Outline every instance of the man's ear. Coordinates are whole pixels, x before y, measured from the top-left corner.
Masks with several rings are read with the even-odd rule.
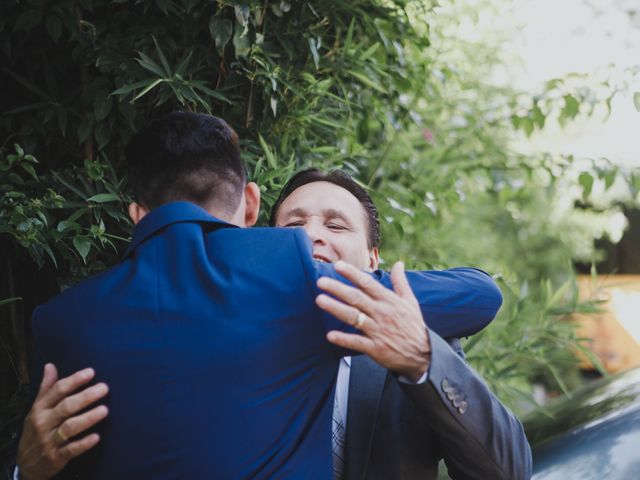
[[[149,211],[149,210],[141,205],[135,202],[129,204],[128,208],[128,212],[131,219],[135,226]]]
[[[378,269],[379,265],[379,249],[378,247],[374,247],[369,250],[369,267],[371,271],[374,271]]]
[[[246,227],[251,227],[257,222],[260,206],[260,190],[258,186],[255,182],[248,182],[244,189],[245,207],[245,214],[244,223]]]

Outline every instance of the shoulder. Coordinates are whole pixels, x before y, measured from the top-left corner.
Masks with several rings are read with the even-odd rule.
[[[296,228],[254,227],[252,228],[227,229],[211,236],[211,240],[216,242],[217,247],[229,251],[241,252],[245,255],[256,256],[262,256],[262,261],[267,262],[287,259],[290,261],[298,256],[306,268],[311,267],[313,258],[311,242],[303,229]]]
[[[35,326],[39,318],[46,318],[46,324],[56,323],[55,320],[63,322],[71,316],[72,311],[85,307],[89,301],[98,297],[105,286],[114,282],[113,278],[117,277],[120,263],[100,273],[71,286],[62,289],[62,291],[35,309],[32,316],[32,326]]]

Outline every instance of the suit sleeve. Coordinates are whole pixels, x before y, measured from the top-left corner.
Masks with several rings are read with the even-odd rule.
[[[423,317],[427,326],[444,338],[469,336],[477,333],[489,324],[494,318],[502,304],[502,294],[489,274],[481,270],[473,268],[461,267],[438,271],[407,271],[407,278],[420,305]],[[391,280],[389,274],[383,271],[378,271],[373,274],[388,288],[392,289]]]
[[[434,332],[430,331],[432,355],[427,382],[419,385],[399,383],[404,393],[422,413],[437,437],[443,453],[450,477],[455,480],[468,480],[482,478],[512,480],[529,479],[531,475],[531,451],[522,426],[518,419],[493,395],[484,382],[444,340]]]
[[[463,267],[440,271],[407,271],[407,278],[418,301],[426,326],[444,338],[469,336],[477,333],[489,324],[497,313],[502,303],[501,293],[494,281],[487,273],[479,269]],[[336,273],[332,265],[315,262],[315,277],[326,276],[350,283]],[[327,331],[333,329],[354,332],[352,328],[326,314],[325,319]],[[390,275],[386,272],[379,270],[371,274],[386,287],[392,289]],[[316,286],[316,295],[320,293]]]

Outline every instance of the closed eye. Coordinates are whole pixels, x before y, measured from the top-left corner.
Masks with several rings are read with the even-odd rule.
[[[304,222],[300,221],[292,221],[294,222],[290,222],[284,225],[284,227],[299,227],[304,225]]]
[[[328,225],[327,223],[327,228],[329,228],[331,230],[337,230],[335,231],[344,230],[348,229],[344,226],[339,224],[333,223],[329,223]]]

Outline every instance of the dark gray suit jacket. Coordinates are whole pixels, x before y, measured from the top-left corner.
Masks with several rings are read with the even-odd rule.
[[[364,355],[352,358],[350,374],[347,420],[346,469],[345,480],[428,480],[438,478],[438,460],[444,457],[451,479],[508,480],[528,479],[531,475],[531,451],[520,422],[489,390],[480,378],[450,346],[434,332],[430,331],[432,355],[427,382],[419,385],[405,384]]]

